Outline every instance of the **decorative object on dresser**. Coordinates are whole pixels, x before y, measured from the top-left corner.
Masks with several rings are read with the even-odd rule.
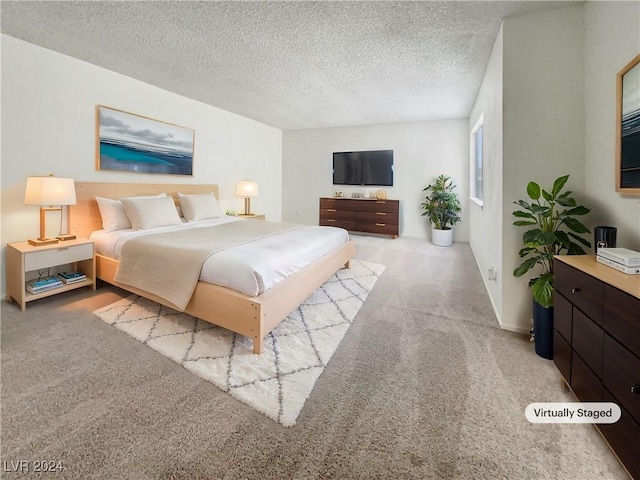
[[[237,181],[236,195],[239,196],[244,197],[244,215],[247,216],[251,215],[250,206],[250,197],[259,196],[259,186],[257,182],[249,181]]]
[[[423,211],[422,216],[427,216],[431,223],[432,243],[439,246],[450,246],[453,242],[453,227],[460,222],[460,215],[461,207],[458,196],[453,191],[456,187],[451,180],[451,178],[444,175],[439,175],[435,180],[435,184],[430,184],[422,190],[429,192],[421,205]]]
[[[46,212],[51,211],[60,211],[62,216],[62,205],[74,205],[76,202],[74,180],[70,178],[66,178],[54,177],[52,173],[51,175],[44,177],[28,177],[25,192],[25,204],[30,205],[36,205],[40,206],[40,236],[36,239],[28,239],[29,244],[36,246],[48,245],[58,243],[59,240],[70,240],[76,237],[72,235],[64,235],[61,233],[57,238],[47,238],[45,225],[46,221]]]
[[[387,198],[387,194],[386,190],[382,189],[378,189],[375,193],[375,198],[379,200],[386,200]]]
[[[640,252],[638,252],[623,248],[598,248],[596,258],[598,262],[616,269],[626,274],[640,274]]]
[[[610,226],[595,226],[594,229],[594,251],[597,255],[599,248],[615,248],[616,246],[617,228]]]
[[[595,425],[632,477],[640,479],[640,372],[640,277],[619,272],[597,262],[594,255],[555,256],[555,298],[553,355],[554,361],[565,382],[580,401],[589,402],[593,401],[613,402],[621,406],[622,416],[618,422],[611,424],[601,424]]]
[[[534,182],[529,182],[527,186],[527,194],[532,203],[522,200],[514,202],[524,210],[514,210],[513,215],[521,220],[514,221],[515,226],[524,226],[529,229],[522,236],[524,246],[519,252],[519,256],[525,260],[513,272],[513,276],[520,277],[539,264],[544,270],[538,277],[530,279],[529,284],[532,290],[533,302],[533,335],[536,353],[543,358],[553,359],[553,314],[554,256],[565,252],[570,255],[586,254],[579,243],[587,247],[592,245],[580,235],[591,231],[573,216],[585,215],[590,212],[589,208],[578,206],[570,191],[561,193],[569,178],[569,174],[556,179],[549,193]]]
[[[640,90],[638,86],[640,82],[640,53],[618,73],[616,78],[617,92],[616,129],[616,169],[615,173],[616,189],[619,193],[640,195],[640,131],[637,126],[640,121]]]
[[[87,239],[80,238],[67,241],[62,245],[56,244],[35,247],[28,242],[9,243],[6,250],[7,286],[7,295],[9,299],[14,299],[24,312],[27,302],[66,291],[86,286],[92,286],[95,290],[95,277],[94,242]],[[74,270],[85,276],[81,281],[66,283],[54,276],[56,268],[67,264],[74,264]],[[27,287],[27,279],[40,278],[45,270],[46,276],[58,279],[58,287],[50,289],[36,288],[42,285],[31,284],[31,288]],[[53,273],[49,273],[51,269],[55,269]]]
[[[399,200],[393,200],[331,198],[320,198],[319,225],[340,227],[353,232],[371,233],[389,235],[396,239],[399,235]]]
[[[195,130],[127,112],[102,105],[96,105],[96,170],[108,170],[127,171],[133,173],[147,173],[185,175],[192,176]]]

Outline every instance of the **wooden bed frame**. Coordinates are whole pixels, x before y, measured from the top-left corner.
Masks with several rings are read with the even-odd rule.
[[[227,288],[199,281],[184,312],[252,339],[253,343],[253,353],[261,355],[263,338],[332,275],[343,266],[347,268],[355,250],[354,241],[349,241],[316,261],[280,282],[262,294],[254,298]],[[218,197],[218,185],[90,183],[76,183],[77,204],[70,207],[70,233],[87,238],[91,232],[102,228],[102,222],[95,197],[118,198],[129,196],[158,194],[163,192],[177,200],[177,192],[188,194],[213,192]],[[118,260],[96,254],[96,272],[97,278],[136,294],[168,306],[163,299],[144,291],[120,284],[114,280]]]

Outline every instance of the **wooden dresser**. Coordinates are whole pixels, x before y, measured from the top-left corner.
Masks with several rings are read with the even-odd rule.
[[[640,276],[625,274],[597,262],[594,255],[556,256],[554,262],[555,286],[554,315],[554,361],[564,380],[580,401],[594,401],[613,402],[621,406],[622,418],[614,424],[595,424],[612,449],[633,478],[640,480]]]
[[[320,198],[319,225],[340,227],[350,231],[388,235],[397,238],[399,234],[399,200],[356,199],[342,198]]]

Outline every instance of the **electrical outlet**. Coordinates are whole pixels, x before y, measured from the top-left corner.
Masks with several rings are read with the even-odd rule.
[[[491,266],[488,270],[488,279],[492,281],[496,281],[497,277],[497,269],[494,267],[496,266]]]

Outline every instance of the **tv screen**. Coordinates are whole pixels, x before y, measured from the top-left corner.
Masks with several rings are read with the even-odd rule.
[[[380,186],[393,186],[393,150],[380,150],[378,151],[334,152],[333,155],[333,185],[357,185]]]

